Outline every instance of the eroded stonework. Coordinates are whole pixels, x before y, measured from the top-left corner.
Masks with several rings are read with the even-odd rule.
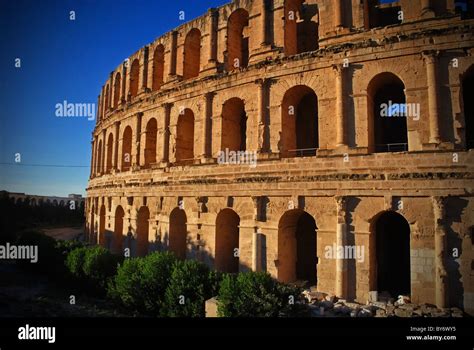
[[[144,255],[151,251],[170,250],[181,258],[197,259],[220,271],[235,272],[250,270],[266,271],[283,282],[307,281],[319,290],[349,300],[365,303],[370,291],[409,294],[413,302],[455,307],[474,313],[474,217],[473,182],[474,173],[473,130],[474,119],[472,99],[474,68],[474,24],[470,7],[459,12],[452,1],[403,0],[382,6],[373,1],[315,0],[242,0],[227,4],[181,26],[136,52],[109,75],[99,97],[99,112],[92,143],[92,164],[86,206],[89,240],[121,253],[128,247],[133,255]],[[220,151],[256,153],[256,164],[237,164],[235,157],[222,165]],[[333,246],[363,249],[363,259],[328,254]]]

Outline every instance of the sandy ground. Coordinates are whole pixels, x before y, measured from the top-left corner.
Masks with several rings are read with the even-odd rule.
[[[44,229],[42,230],[45,234],[55,239],[64,240],[71,240],[79,237],[84,231],[83,227],[62,227],[64,228]]]

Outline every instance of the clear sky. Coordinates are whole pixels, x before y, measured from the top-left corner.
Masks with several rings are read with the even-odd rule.
[[[84,194],[90,172],[91,134],[96,120],[90,121],[86,117],[60,118],[55,115],[55,105],[65,100],[71,103],[97,103],[97,97],[110,72],[126,58],[167,31],[183,23],[179,18],[180,10],[185,12],[185,22],[204,14],[208,8],[223,5],[230,0],[40,0],[0,0],[0,190],[32,194],[65,196],[70,193]],[[70,20],[70,11],[75,11],[76,20]],[[15,67],[17,57],[21,59],[21,67]]]

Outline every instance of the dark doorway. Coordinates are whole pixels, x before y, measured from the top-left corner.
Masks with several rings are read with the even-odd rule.
[[[392,297],[396,298],[400,295],[410,295],[411,291],[410,272],[410,231],[409,224],[403,216],[394,212],[385,212],[376,220],[376,249],[377,281],[377,290],[380,292],[385,291],[389,292]]]
[[[465,127],[466,149],[474,149],[474,101],[473,97],[474,91],[474,67],[471,68],[468,73],[463,80],[462,90],[463,92],[463,102],[465,123]]]

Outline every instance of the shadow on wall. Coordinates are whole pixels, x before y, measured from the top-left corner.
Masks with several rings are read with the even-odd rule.
[[[447,237],[447,251],[445,252],[446,266],[449,290],[448,291],[449,305],[453,307],[455,306],[464,309],[464,302],[463,298],[464,294],[464,287],[461,279],[460,264],[460,260],[462,257],[462,233],[454,231],[453,227],[453,223],[462,223],[462,215],[469,202],[467,200],[459,198],[447,198],[445,203],[446,213],[445,225]],[[457,256],[454,255],[455,249],[457,250]]]

